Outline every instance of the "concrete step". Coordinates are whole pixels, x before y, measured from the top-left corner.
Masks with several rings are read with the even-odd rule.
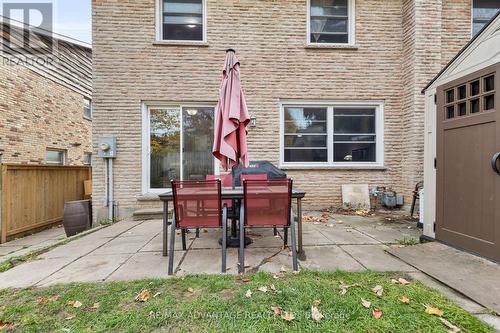
[[[161,208],[142,208],[144,209],[139,209],[133,212],[133,219],[137,221],[138,220],[145,220],[162,219],[163,217],[163,209]]]

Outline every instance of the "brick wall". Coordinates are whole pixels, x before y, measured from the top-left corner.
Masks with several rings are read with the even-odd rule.
[[[426,0],[356,1],[356,49],[306,48],[306,0],[274,1],[214,1],[208,0],[208,46],[177,46],[155,45],[155,0],[93,0],[94,80],[94,145],[100,135],[116,135],[118,139],[118,157],[115,162],[115,197],[122,207],[137,206],[137,197],[141,195],[141,101],[190,102],[216,102],[221,68],[226,47],[237,49],[248,107],[257,117],[258,126],[249,131],[249,148],[251,159],[267,159],[276,164],[279,159],[279,99],[329,100],[383,100],[385,111],[385,170],[350,170],[334,169],[312,170],[287,170],[297,186],[307,191],[306,207],[323,207],[341,204],[340,184],[353,183],[387,186],[404,193],[409,201],[410,189],[422,176],[423,144],[423,107],[420,89],[440,68],[443,62],[440,47],[433,44],[443,25],[448,29],[447,54],[462,42],[453,38],[453,26],[441,21],[441,2]],[[104,199],[104,165],[100,159],[94,163],[94,201],[99,209]]]
[[[2,163],[21,163],[38,164],[45,163],[45,153],[47,148],[54,148],[66,151],[66,165],[83,165],[83,152],[91,152],[91,122],[83,118],[84,99],[82,95],[40,75],[30,69],[20,65],[9,65],[0,63],[0,150]]]

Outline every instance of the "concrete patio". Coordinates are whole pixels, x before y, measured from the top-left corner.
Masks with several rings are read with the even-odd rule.
[[[18,288],[36,286],[47,286],[60,283],[129,280],[145,278],[166,278],[168,257],[162,257],[162,222],[158,220],[141,221],[125,220],[75,239],[40,255],[36,260],[24,263],[0,274],[0,288]],[[414,223],[406,222],[398,216],[366,216],[330,214],[328,222],[304,222],[304,253],[299,256],[299,267],[303,269],[361,271],[366,270],[403,272],[429,286],[436,289],[468,311],[500,329],[500,320],[476,298],[472,299],[460,292],[433,278],[411,265],[388,253],[405,248],[399,242],[418,239],[421,233]],[[175,265],[177,275],[220,272],[221,251],[218,242],[220,231],[203,230],[197,239],[194,232],[188,234],[187,251],[182,251],[180,233],[176,237]],[[282,238],[274,236],[271,229],[254,229],[247,233],[254,241],[246,250],[247,272],[265,271],[278,273],[282,268],[291,271],[291,258],[288,249],[282,249]],[[1,257],[0,262],[17,251],[30,252],[43,244],[58,241],[63,237],[59,228],[12,242],[2,244],[2,248],[16,249]],[[237,249],[228,249],[228,274],[237,274]],[[320,211],[309,214],[320,216]],[[406,249],[418,248],[420,246],[410,246]]]
[[[162,224],[160,220],[135,221],[126,220],[118,223],[55,248],[39,256],[39,260],[28,262],[0,274],[0,288],[9,287],[45,286],[51,284],[72,282],[124,280],[144,278],[166,277],[168,257],[162,257]],[[328,223],[304,223],[304,252],[300,257],[300,268],[327,270],[341,269],[351,271],[370,270],[415,272],[415,269],[385,252],[388,246],[398,244],[399,240],[419,237],[420,232],[413,224],[399,223],[385,223],[383,217],[336,216],[332,214]],[[188,251],[182,251],[181,246],[180,235],[177,235],[175,261],[177,275],[199,273],[220,273],[220,247],[217,241],[220,236],[220,230],[202,230],[200,238],[195,239],[194,232],[188,234]],[[287,270],[291,270],[291,259],[288,249],[282,250],[283,241],[279,236],[275,237],[270,229],[256,229],[248,231],[253,242],[246,251],[246,263],[248,272],[263,271],[278,272],[283,265]],[[237,274],[237,249],[228,249],[228,273]]]

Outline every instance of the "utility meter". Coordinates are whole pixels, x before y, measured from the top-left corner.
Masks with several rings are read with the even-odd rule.
[[[116,158],[116,137],[102,137],[98,138],[98,157],[105,158]]]

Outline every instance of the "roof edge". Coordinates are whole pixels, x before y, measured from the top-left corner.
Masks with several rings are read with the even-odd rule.
[[[27,28],[35,32],[50,38],[53,38],[63,42],[71,44],[84,48],[91,50],[92,49],[92,45],[74,38],[70,37],[51,31],[30,25],[2,15],[0,15],[0,23],[10,24],[12,26],[23,29]]]
[[[500,15],[500,9],[495,15],[475,36],[471,38],[453,58],[441,69],[438,73],[421,91],[423,95],[427,89],[437,80],[438,80],[445,71],[459,58],[461,54],[465,52],[473,42],[479,38],[483,33]]]

